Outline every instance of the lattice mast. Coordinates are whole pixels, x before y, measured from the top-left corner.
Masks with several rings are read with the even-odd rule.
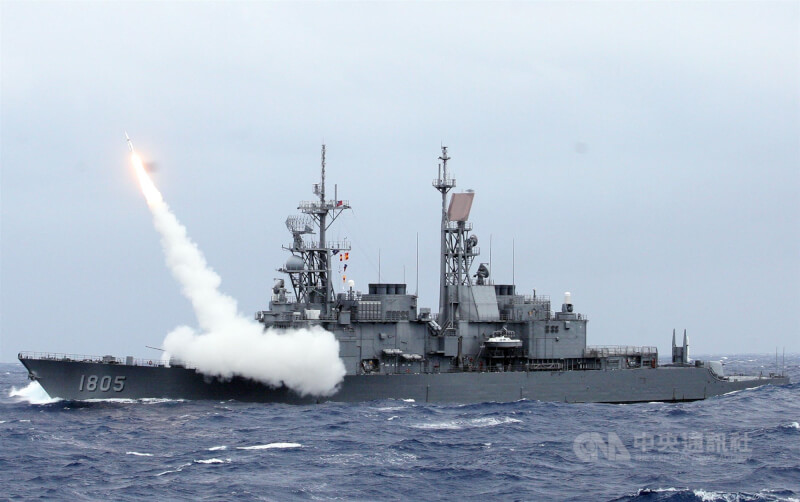
[[[335,190],[334,199],[326,201],[326,147],[323,143],[321,150],[321,174],[320,183],[314,185],[314,193],[319,200],[299,203],[298,209],[307,217],[289,217],[286,222],[287,228],[293,233],[293,245],[286,249],[302,261],[289,262],[281,271],[289,274],[298,301],[308,307],[319,306],[325,313],[329,313],[331,301],[334,295],[331,277],[331,259],[334,253],[351,250],[348,242],[326,242],[326,232],[343,210],[351,208],[348,201],[338,200],[338,190]],[[303,241],[303,234],[313,234],[312,221],[319,234],[318,241],[309,240]]]
[[[433,185],[442,195],[441,247],[440,255],[440,287],[439,316],[440,324],[446,329],[455,329],[456,314],[461,301],[459,292],[461,286],[472,286],[470,269],[475,257],[479,254],[477,237],[469,234],[473,227],[468,221],[474,194],[471,190],[461,193],[453,193],[447,206],[447,194],[457,183],[448,176],[447,162],[450,158],[447,153],[447,147],[443,146],[439,174]],[[488,277],[488,269],[482,277]]]

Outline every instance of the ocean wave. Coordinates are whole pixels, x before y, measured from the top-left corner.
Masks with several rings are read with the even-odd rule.
[[[171,403],[176,402],[174,403],[186,402],[186,399],[156,398],[94,398],[82,400],[82,402],[91,403],[105,403],[128,404],[145,404],[150,405],[154,404]]]
[[[682,502],[686,501],[709,502],[758,502],[798,501],[791,495],[796,495],[791,490],[762,490],[754,493],[746,492],[729,492],[701,489],[671,488],[640,488],[635,495],[613,499],[617,501],[636,501],[640,500],[651,502]]]
[[[404,410],[409,408],[406,406],[388,406],[386,407],[382,407],[372,408],[376,411],[391,411]]]
[[[12,386],[8,397],[14,398],[18,398],[19,401],[24,401],[35,405],[50,404],[61,401],[61,399],[55,398],[51,398],[38,382],[34,381],[20,389]]]
[[[184,463],[179,466],[175,469],[171,470],[169,470],[156,474],[156,478],[167,474],[173,473],[182,472],[184,468],[193,465],[190,463]]]
[[[257,445],[241,447],[237,447],[237,449],[242,450],[250,450],[273,449],[281,449],[296,448],[300,448],[304,445],[297,443],[271,443],[267,444]]]
[[[480,417],[482,418],[464,419],[459,419],[440,422],[425,423],[409,425],[411,428],[429,430],[457,430],[471,428],[478,428],[491,427],[521,422],[521,420],[510,417]]]
[[[627,406],[533,402],[453,404],[410,404],[394,398],[360,403],[328,403],[308,406],[236,402],[151,400],[153,407],[136,400],[129,404],[67,401],[37,407],[7,396],[13,385],[20,389],[30,384],[24,371],[5,378],[0,364],[0,412],[3,452],[0,456],[0,484],[4,498],[27,500],[34,485],[42,497],[65,501],[79,493],[90,499],[147,498],[220,500],[265,497],[276,500],[373,500],[450,498],[505,500],[563,500],[710,501],[783,501],[800,499],[800,398],[800,369],[790,368],[793,385],[691,403],[632,404]],[[599,433],[598,462],[581,462],[574,449],[575,439],[584,432]],[[614,432],[633,458],[630,462],[609,460],[600,447],[610,448]],[[687,453],[688,435],[703,437],[702,449]],[[677,441],[674,453],[660,452],[672,438]],[[728,452],[707,452],[711,442],[726,447]],[[360,483],[351,483],[356,472]],[[651,442],[640,439],[649,433]]]
[[[377,451],[373,452],[347,453],[339,453],[320,456],[319,460],[326,465],[350,466],[389,465],[401,467],[407,467],[415,462],[420,458],[417,455],[405,452],[389,451]]]
[[[127,404],[135,404],[139,401],[137,399],[125,398],[92,398],[90,399],[81,400],[82,402],[95,404],[98,403],[104,403]]]
[[[231,463],[231,459],[229,458],[225,459],[211,458],[212,459],[208,459],[194,460],[194,463],[201,464],[216,464]]]

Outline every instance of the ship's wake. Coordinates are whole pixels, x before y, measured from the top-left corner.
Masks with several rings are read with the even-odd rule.
[[[254,379],[272,386],[285,385],[303,395],[329,395],[335,392],[345,373],[344,365],[339,356],[339,343],[331,333],[320,328],[289,330],[263,330],[261,325],[239,313],[235,299],[218,291],[222,279],[208,265],[201,251],[189,237],[185,228],[170,209],[153,183],[137,154],[133,153],[131,158],[142,189],[152,214],[155,228],[159,233],[168,268],[181,286],[183,295],[191,301],[198,322],[199,332],[187,326],[180,326],[167,335],[163,343],[164,349],[177,359],[188,363],[202,373],[228,378],[238,375]]]

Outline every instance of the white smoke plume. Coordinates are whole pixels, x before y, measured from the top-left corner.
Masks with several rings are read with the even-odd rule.
[[[164,349],[179,360],[184,361],[202,373],[229,378],[235,375],[245,376],[273,386],[285,385],[303,395],[332,395],[347,372],[339,356],[339,344],[332,333],[320,328],[289,330],[263,330],[261,325],[237,312],[237,300],[219,291],[221,279],[207,264],[203,254],[187,234],[186,228],[177,220],[144,170],[137,155],[133,154],[132,158],[144,193],[152,213],[155,227],[160,234],[167,266],[182,288],[182,293],[191,301],[200,329],[199,333],[187,326],[178,327],[166,337],[163,343]]]

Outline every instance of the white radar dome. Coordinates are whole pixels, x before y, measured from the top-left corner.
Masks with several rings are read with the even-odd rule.
[[[298,256],[292,256],[286,261],[285,268],[288,271],[302,271],[304,268],[304,264],[302,258]]]

